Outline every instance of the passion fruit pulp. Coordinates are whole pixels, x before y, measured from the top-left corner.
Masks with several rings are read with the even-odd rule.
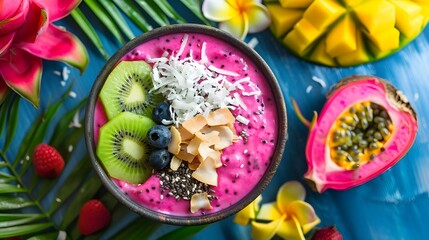
[[[416,37],[422,31],[429,21],[429,4],[427,0],[280,0],[276,3],[271,2],[266,4],[272,19],[271,30],[278,39],[295,54],[307,60],[330,66],[350,66],[377,60],[392,54],[406,45]]]
[[[310,130],[306,148],[306,155],[308,166],[308,170],[304,177],[314,183],[316,190],[322,192],[329,188],[339,190],[344,190],[364,183],[376,177],[391,167],[401,159],[411,147],[415,139],[418,128],[416,113],[404,95],[393,86],[385,80],[371,76],[353,76],[340,81],[328,96],[327,101],[318,118],[314,120]]]

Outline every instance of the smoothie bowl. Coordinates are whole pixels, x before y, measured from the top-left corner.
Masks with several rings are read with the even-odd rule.
[[[223,219],[239,211],[256,198],[269,183],[281,160],[286,141],[287,131],[286,111],[282,95],[274,75],[258,54],[244,43],[217,29],[200,25],[182,24],[159,28],[135,38],[119,50],[106,64],[98,76],[91,91],[86,114],[86,141],[91,160],[102,182],[113,195],[134,212],[161,222],[180,225],[205,224]]]

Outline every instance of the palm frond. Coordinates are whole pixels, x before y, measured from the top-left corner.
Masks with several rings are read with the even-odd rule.
[[[106,51],[94,27],[87,17],[92,16],[97,17],[100,21],[117,40],[123,45],[125,39],[131,40],[135,35],[132,31],[129,21],[136,25],[142,32],[146,32],[158,26],[165,26],[171,23],[184,23],[189,21],[181,14],[174,9],[178,8],[174,4],[179,4],[183,9],[188,9],[192,18],[197,19],[202,23],[208,25],[212,25],[203,15],[201,11],[201,0],[182,0],[178,1],[156,0],[84,0],[79,7],[74,10],[71,15],[72,17],[101,55],[107,59],[109,55]]]
[[[3,104],[0,113],[0,119],[7,119],[2,126],[7,131],[1,131],[0,138],[4,144],[0,148],[0,239],[17,236],[34,240],[56,239],[60,235],[66,235],[68,239],[82,239],[76,222],[79,216],[79,210],[84,203],[90,199],[97,198],[101,200],[111,212],[112,218],[111,224],[115,224],[131,215],[131,211],[116,200],[102,185],[98,177],[94,172],[86,151],[73,151],[73,146],[77,146],[83,139],[83,129],[69,127],[76,113],[81,112],[86,102],[85,98],[65,114],[62,115],[60,120],[55,120],[65,98],[71,90],[71,86],[60,98],[41,113],[31,126],[16,149],[16,156],[9,158],[10,152],[7,148],[7,142],[16,142],[15,134],[9,134],[9,121],[18,121],[19,109],[19,98],[10,95]],[[72,171],[64,171],[61,177],[63,181],[43,179],[36,175],[32,167],[32,153],[36,145],[44,141],[57,148],[67,163],[64,169],[68,168]],[[136,236],[140,239],[145,239],[158,229],[163,224],[141,217],[129,223],[115,228],[117,232],[110,238],[117,239],[131,239]],[[175,230],[182,238],[197,233],[199,229],[183,227]],[[106,229],[89,236],[85,236],[85,239],[101,239],[108,229]],[[50,138],[46,139],[48,128],[53,127],[53,134]]]

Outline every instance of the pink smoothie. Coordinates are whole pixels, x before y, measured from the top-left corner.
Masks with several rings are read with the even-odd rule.
[[[173,215],[198,215],[214,213],[228,207],[237,202],[252,190],[260,180],[271,160],[277,140],[277,121],[278,115],[275,101],[282,101],[282,99],[273,99],[273,95],[268,84],[253,62],[235,48],[227,43],[209,36],[190,33],[187,46],[182,56],[186,56],[191,48],[195,59],[201,59],[201,44],[206,41],[207,47],[206,51],[208,59],[215,67],[233,72],[240,73],[239,77],[226,77],[231,83],[248,76],[261,90],[262,94],[257,96],[240,96],[247,107],[247,111],[241,108],[236,109],[231,112],[235,115],[240,114],[251,121],[246,125],[236,121],[235,127],[239,140],[231,146],[223,150],[221,158],[223,166],[217,169],[218,177],[218,187],[210,187],[216,192],[212,194],[218,198],[211,201],[213,209],[199,211],[193,214],[190,211],[190,202],[186,200],[176,200],[160,187],[160,180],[155,174],[145,182],[137,185],[114,179],[115,183],[125,192],[138,203],[153,210]],[[151,40],[141,45],[122,58],[125,60],[142,60],[159,57],[166,51],[170,53],[179,51],[184,34],[174,34]],[[99,100],[95,112],[95,141],[97,144],[99,128],[106,122],[103,106]],[[244,131],[248,134],[247,140],[240,134]]]

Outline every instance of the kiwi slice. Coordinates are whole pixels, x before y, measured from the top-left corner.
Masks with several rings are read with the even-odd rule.
[[[152,111],[155,105],[163,99],[160,95],[151,93],[149,91],[153,86],[152,80],[150,74],[152,69],[151,66],[144,61],[141,60],[137,61],[122,61],[114,68],[107,78],[100,93],[100,98],[105,108],[108,119],[112,119],[120,113],[126,111],[135,113],[139,115],[152,116]]]
[[[99,141],[96,152],[104,167],[110,176],[130,183],[136,184],[144,182],[151,176],[152,170],[148,159],[151,151],[150,147],[146,142],[146,137],[148,130],[156,124],[149,118],[145,116],[141,116],[130,112],[122,112],[114,118],[106,123],[100,130]]]

